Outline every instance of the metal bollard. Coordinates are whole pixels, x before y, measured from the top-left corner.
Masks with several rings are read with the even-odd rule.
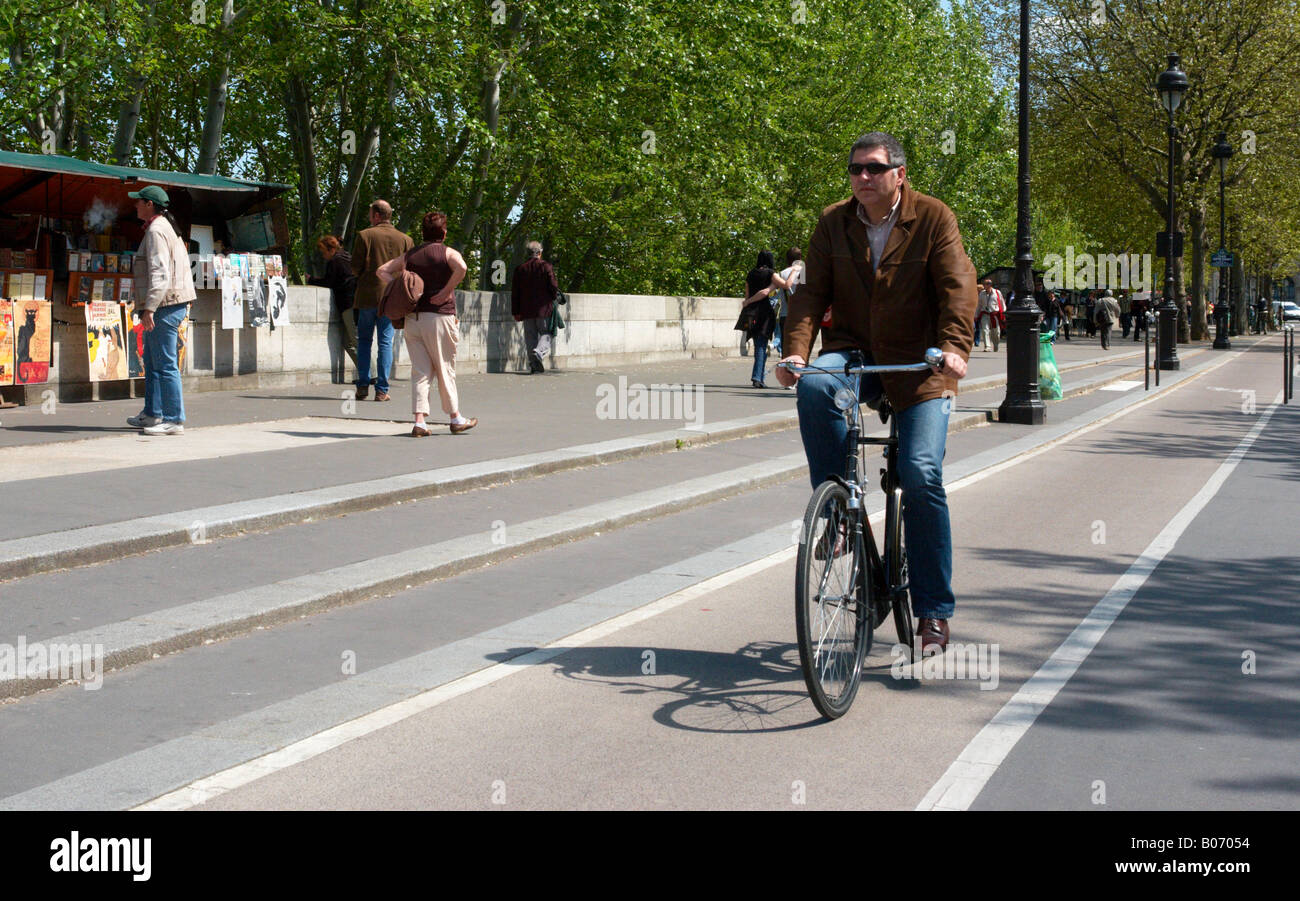
[[[1148,324],[1147,335],[1150,336],[1152,328],[1156,328],[1155,341],[1155,351],[1157,360],[1157,364],[1155,368],[1155,383],[1157,387],[1160,385],[1160,374],[1159,361],[1161,353],[1160,336],[1158,325],[1158,318],[1155,313],[1147,312]]]
[[[1150,370],[1150,333],[1148,328],[1144,334],[1144,378],[1145,382],[1144,391],[1149,390],[1151,385]],[[1136,320],[1134,326],[1137,327]]]
[[[1288,404],[1294,392],[1294,363],[1295,345],[1294,326],[1284,326],[1283,336],[1284,342],[1283,362],[1284,366],[1283,381],[1283,403]]]

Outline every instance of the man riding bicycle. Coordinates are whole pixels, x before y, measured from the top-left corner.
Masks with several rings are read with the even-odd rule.
[[[858,396],[873,406],[883,391],[899,420],[899,476],[905,496],[903,513],[911,595],[923,655],[944,652],[956,600],[951,589],[952,549],[949,517],[942,475],[949,412],[973,345],[973,325],[978,298],[975,269],[964,249],[954,214],[943,202],[915,191],[906,182],[906,157],[900,142],[885,132],[871,132],[857,139],[850,150],[849,176],[853,196],[824,209],[806,254],[805,282],[789,302],[785,363],[804,366],[818,325],[829,308],[830,324],[823,327],[822,353],[813,364],[821,369],[842,370],[853,351],[862,351],[868,364],[906,364],[923,360],[927,348],[937,347],[945,353],[942,370],[863,376]],[[833,398],[845,378],[816,373],[800,376],[778,366],[774,374],[786,388],[798,381],[797,410],[813,488],[843,470],[848,430]]]

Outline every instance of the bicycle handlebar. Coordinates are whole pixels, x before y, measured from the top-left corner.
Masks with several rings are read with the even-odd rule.
[[[782,368],[799,375],[812,372],[830,374],[855,375],[920,371],[931,369],[937,372],[942,372],[944,367],[942,350],[930,347],[925,353],[926,361],[921,363],[909,364],[858,366],[847,364],[840,370],[833,370],[810,366],[797,367],[787,363],[777,363],[776,367]]]

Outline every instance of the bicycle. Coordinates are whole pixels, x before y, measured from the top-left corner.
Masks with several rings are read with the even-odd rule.
[[[876,366],[861,365],[861,355],[856,353],[840,371],[777,364],[800,375],[817,372],[854,378],[835,394],[835,406],[842,411],[848,426],[848,451],[843,475],[832,476],[815,488],[805,513],[796,566],[796,622],[802,671],[809,693],[820,714],[834,720],[848,711],[859,687],[863,660],[869,652],[874,632],[892,612],[899,642],[907,648],[909,664],[915,660],[915,637],[908,588],[908,577],[902,520],[903,494],[897,473],[898,425],[887,398],[882,397],[877,411],[882,422],[891,425],[888,438],[863,437],[858,389],[861,375],[942,369],[943,356],[938,348],[926,350],[926,363]],[[863,503],[867,490],[862,446],[882,446],[886,466],[879,471],[886,500],[883,550],[878,549]]]

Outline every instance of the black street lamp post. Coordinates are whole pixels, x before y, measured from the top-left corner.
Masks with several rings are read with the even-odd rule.
[[[1216,335],[1213,345],[1213,349],[1231,349],[1228,333],[1229,307],[1227,281],[1231,271],[1229,267],[1219,266],[1219,291],[1215,306]],[[1218,161],[1220,180],[1220,254],[1226,254],[1225,181],[1227,164],[1233,153],[1232,146],[1227,142],[1226,133],[1220,133],[1212,150],[1212,157]]]
[[[1169,67],[1158,77],[1157,90],[1161,103],[1169,114],[1168,192],[1167,196],[1168,214],[1167,228],[1164,299],[1158,310],[1159,321],[1158,330],[1160,350],[1157,366],[1164,370],[1176,370],[1180,368],[1176,347],[1176,332],[1178,305],[1174,297],[1173,261],[1176,250],[1181,252],[1181,247],[1176,247],[1175,222],[1174,169],[1178,131],[1174,121],[1174,115],[1188,87],[1186,75],[1179,67],[1179,55],[1171,52],[1168,56]]]
[[[1028,116],[1028,74],[1029,0],[1020,0],[1019,110],[1017,251],[1014,284],[1015,295],[1006,312],[1008,353],[1006,394],[998,412],[999,422],[1035,425],[1045,422],[1045,409],[1038,387],[1039,347],[1038,325],[1040,310],[1034,299],[1033,260],[1030,229],[1030,194]]]

